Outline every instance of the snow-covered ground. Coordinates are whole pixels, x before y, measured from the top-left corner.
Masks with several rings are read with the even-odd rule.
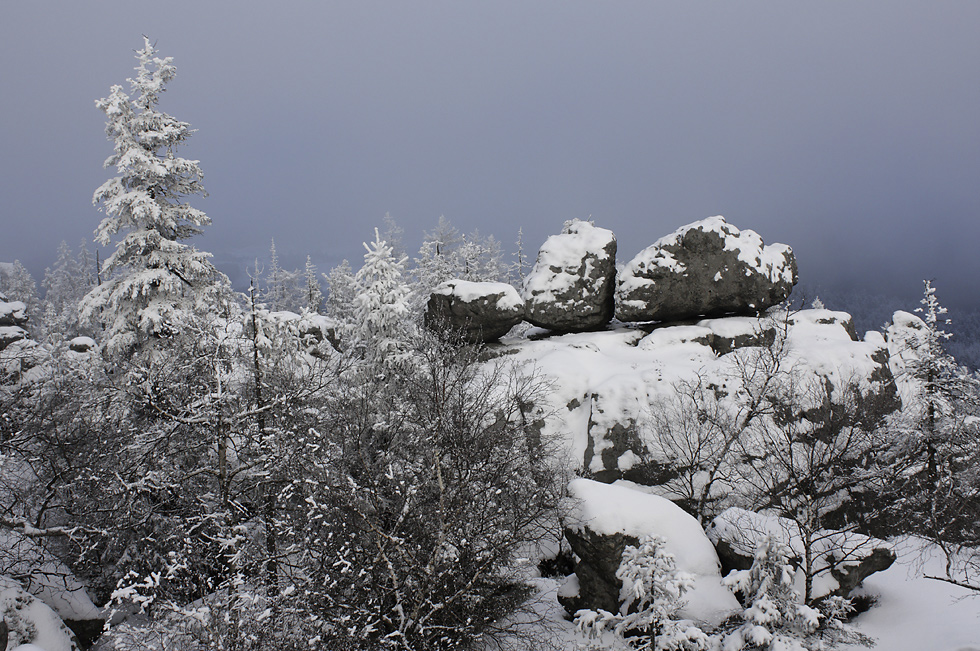
[[[888,570],[869,576],[864,583],[864,593],[878,596],[877,606],[856,618],[854,623],[861,632],[877,640],[876,649],[883,651],[980,651],[980,595],[948,583],[924,578],[924,575],[942,576],[944,571],[940,556],[935,553],[922,555],[915,540],[905,540],[896,546],[900,557]]]
[[[940,581],[923,578],[923,574],[942,575],[943,565],[937,553],[923,558],[917,541],[905,539],[894,543],[900,558],[889,570],[872,575],[864,582],[863,593],[877,596],[877,603],[872,609],[856,617],[853,623],[859,631],[876,640],[875,651],[980,651],[980,595],[975,596],[968,590]],[[567,621],[556,597],[561,582],[553,579],[535,579],[539,591],[534,610],[545,619],[541,624],[542,636],[558,649],[588,648],[589,641],[577,632],[572,622]],[[867,647],[847,645],[839,648],[855,650]],[[592,641],[597,649],[602,649],[601,641]],[[610,635],[607,644],[613,641]]]

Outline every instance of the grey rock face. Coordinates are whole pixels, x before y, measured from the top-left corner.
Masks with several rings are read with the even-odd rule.
[[[549,237],[539,251],[534,267],[525,279],[523,294],[526,307],[526,320],[536,326],[559,332],[577,332],[601,329],[613,318],[614,310],[616,239],[612,231],[596,227],[588,222],[573,220],[566,223],[561,234]]]
[[[524,304],[515,288],[503,283],[475,282],[453,280],[442,284],[433,292],[427,304],[424,322],[427,327],[435,331],[446,331],[459,332],[467,343],[488,343],[498,339],[524,319]]]
[[[579,559],[575,569],[579,584],[579,593],[573,596],[559,596],[558,600],[570,615],[583,608],[600,609],[615,613],[619,608],[622,583],[615,575],[622,560],[622,555],[627,545],[637,546],[638,538],[620,533],[605,535],[598,534],[588,529],[581,530],[565,529],[565,535],[573,551]]]
[[[623,321],[668,321],[688,319],[698,316],[718,316],[728,314],[757,314],[787,298],[798,279],[795,257],[790,247],[780,244],[765,246],[759,235],[750,230],[740,231],[720,217],[712,217],[681,228],[642,251],[624,267],[619,276],[616,289],[616,317]]]

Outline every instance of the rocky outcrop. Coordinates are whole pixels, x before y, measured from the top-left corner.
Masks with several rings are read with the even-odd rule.
[[[772,346],[776,340],[778,323],[771,320],[748,317],[730,317],[723,319],[712,319],[700,321],[697,325],[708,329],[711,333],[708,344],[717,355],[724,355],[742,348]]]
[[[885,541],[851,532],[821,530],[813,537],[814,541],[811,546],[813,585],[812,601],[831,596],[847,597],[867,576],[890,567],[897,555]],[[728,509],[715,518],[706,530],[707,536],[715,546],[725,571],[751,568],[755,551],[768,535],[789,547],[793,555],[790,560],[796,568],[801,566],[805,551],[798,527],[789,519],[755,513],[734,507]]]
[[[467,343],[488,343],[497,340],[524,319],[524,303],[515,289],[506,283],[476,282],[453,280],[441,284],[433,292],[428,301],[424,318],[425,326],[435,331],[459,333]]]
[[[600,609],[618,612],[621,581],[615,577],[626,545],[637,545],[640,539],[652,533],[664,537],[666,551],[674,556],[677,570],[689,573],[693,579],[691,590],[686,594],[687,604],[680,614],[684,617],[718,624],[739,605],[730,591],[722,585],[718,557],[697,521],[667,499],[644,492],[628,482],[609,485],[585,479],[575,479],[569,485],[569,492],[575,502],[567,521],[566,538],[579,559],[574,574],[559,594],[559,600],[570,614],[581,608]]]
[[[681,228],[642,251],[621,270],[616,286],[616,317],[622,321],[675,321],[701,316],[719,316],[727,314],[757,314],[786,299],[797,281],[797,265],[790,247],[780,244],[765,246],[758,234],[750,230],[740,231],[719,216],[699,221]]]
[[[28,321],[25,303],[18,301],[7,301],[4,295],[0,293],[0,350],[7,348],[10,344],[27,338],[28,334],[24,327]]]
[[[0,326],[0,352],[15,342],[27,339],[28,335],[27,331],[22,328],[15,326]]]
[[[26,305],[20,301],[7,301],[4,295],[0,293],[0,327],[5,326],[16,326],[21,327],[26,325],[28,321],[26,310]]]
[[[525,279],[523,293],[526,309],[525,319],[536,326],[559,332],[577,332],[601,329],[613,318],[614,310],[616,239],[612,231],[596,227],[588,222],[573,220],[566,223],[561,234],[549,237],[539,250],[535,265]]]
[[[550,383],[552,400],[545,422],[544,434],[568,447],[570,460],[582,473],[605,482],[626,479],[649,486],[672,482],[689,471],[665,445],[662,434],[673,430],[685,432],[692,414],[675,401],[680,392],[692,393],[699,386],[719,400],[717,406],[733,418],[747,377],[740,371],[776,372],[765,367],[769,351],[785,373],[791,369],[799,387],[824,387],[828,378],[837,389],[856,389],[861,393],[862,418],[884,416],[899,406],[887,345],[879,333],[870,332],[860,341],[853,341],[845,314],[816,310],[787,312],[777,308],[760,317],[728,317],[698,320],[688,325],[659,324],[652,328],[621,325],[598,332],[567,334],[534,340],[530,338],[507,340],[508,350],[517,362],[531,364]],[[819,402],[800,406],[806,410],[823,404]],[[808,394],[800,398],[817,400],[815,395]]]

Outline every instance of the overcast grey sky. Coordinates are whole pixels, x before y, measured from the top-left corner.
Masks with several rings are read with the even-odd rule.
[[[804,283],[918,294],[922,278],[935,278],[945,302],[976,308],[980,264],[980,3],[943,1],[693,2],[468,1],[464,2],[112,2],[7,2],[0,26],[0,260],[21,259],[37,275],[53,262],[58,241],[90,238],[101,216],[91,205],[91,194],[112,172],[101,167],[111,150],[95,100],[133,74],[133,53],[147,33],[179,69],[159,107],[199,129],[180,155],[201,160],[210,197],[192,201],[215,222],[197,242],[234,279],[256,255],[265,255],[272,236],[289,266],[300,266],[309,253],[324,271],[346,257],[359,266],[362,247],[387,211],[404,227],[410,249],[443,213],[463,232],[478,229],[510,246],[523,226],[526,247],[534,249],[569,218],[589,218],[617,233],[622,261],[680,225],[715,214],[795,249]]]

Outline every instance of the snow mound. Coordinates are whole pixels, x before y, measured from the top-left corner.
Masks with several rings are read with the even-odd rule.
[[[13,649],[26,644],[29,650],[31,646],[42,651],[78,651],[70,632],[55,612],[41,601],[23,590],[19,583],[7,576],[0,575],[0,613],[10,629],[8,643]]]
[[[22,578],[27,591],[39,599],[65,620],[91,620],[101,618],[100,611],[91,600],[84,585],[67,566],[30,538],[15,531],[0,529],[0,565],[6,573]]]

